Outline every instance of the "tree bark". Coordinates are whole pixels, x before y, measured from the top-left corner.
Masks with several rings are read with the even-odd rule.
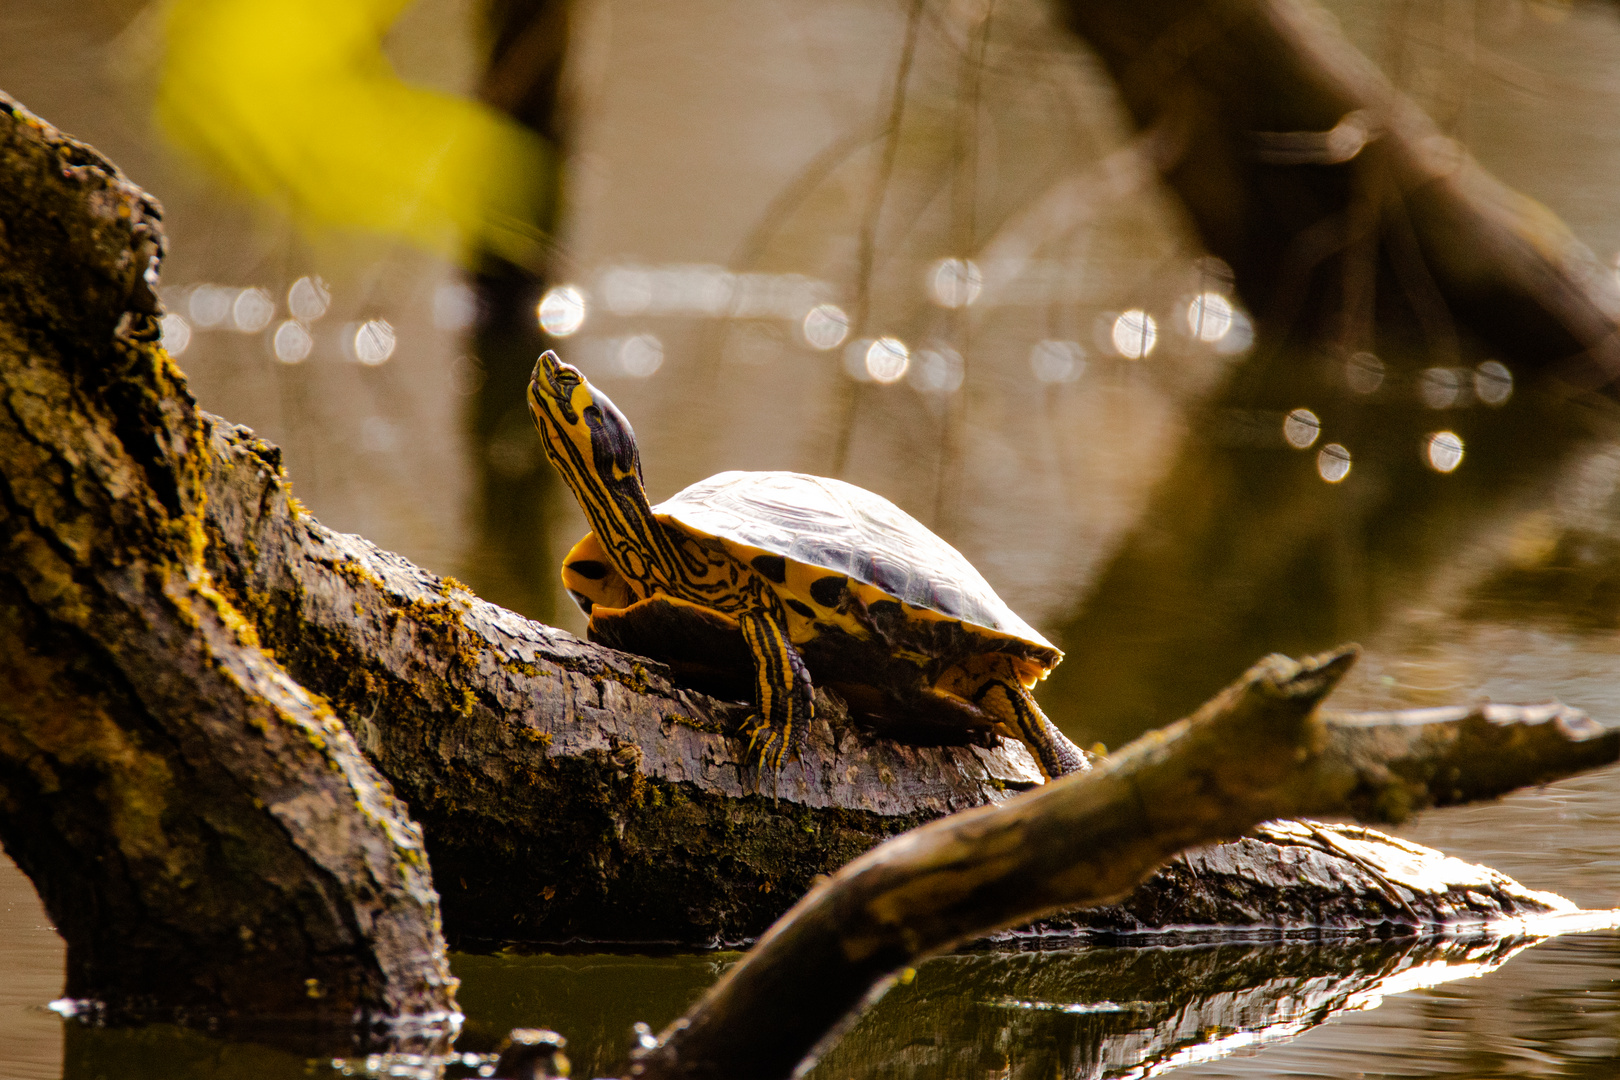
[[[203,562],[205,432],[179,372],[157,342],[156,270],[163,251],[159,206],[90,148],[66,138],[0,94],[0,443],[0,842],[33,881],[68,947],[66,993],[113,1017],[207,1017],[254,1029],[284,1021],[349,1029],[404,1020],[444,1033],[455,1003],[421,833],[329,709],[286,675],[258,646],[253,629],[213,586]]]
[[[1317,706],[1355,660],[1352,649],[1298,663],[1276,656],[1263,661],[1192,717],[1138,740],[1085,774],[1068,776],[1022,798],[938,821],[871,851],[810,892],[628,1071],[636,1077],[785,1078],[898,970],[984,934],[1060,911],[1121,898],[1168,858],[1184,848],[1239,836],[1266,819],[1302,813],[1351,813],[1364,818],[1396,820],[1417,809],[1496,795],[1522,781],[1532,783],[1616,760],[1620,737],[1573,710],[1549,707],[1505,722],[1484,710],[1402,717],[1392,722],[1320,715]]]
[[[744,740],[733,734],[749,707],[678,687],[658,663],[593,645],[495,606],[359,538],[327,530],[299,507],[279,466],[279,453],[244,429],[214,421],[206,513],[212,574],[294,677],[329,700],[424,826],[452,940],[723,943],[755,938],[820,874],[829,873],[878,842],[946,813],[994,802],[1040,781],[1033,762],[1018,743],[922,747],[882,740],[850,721],[839,703],[823,694],[801,758],[773,775],[742,764]]]

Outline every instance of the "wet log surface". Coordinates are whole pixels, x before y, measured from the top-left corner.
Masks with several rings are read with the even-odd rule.
[[[420,832],[331,711],[259,649],[253,630],[214,587],[201,557],[205,431],[179,371],[157,343],[156,271],[163,249],[159,206],[90,148],[66,138],[0,94],[0,449],[0,843],[33,881],[67,946],[66,996],[95,999],[98,1016],[187,1018],[258,1030],[280,1023],[338,1030],[407,1018],[442,1033],[455,1000]]]
[[[718,943],[755,938],[811,884],[883,839],[945,814],[998,801],[1039,782],[1039,773],[1021,744],[915,747],[873,737],[823,694],[801,757],[773,776],[740,764],[744,742],[733,734],[749,709],[676,686],[658,663],[593,645],[495,606],[361,538],[325,529],[293,500],[276,451],[242,428],[214,421],[207,515],[209,564],[219,582],[294,676],[331,702],[425,828],[452,941],[569,941]]]

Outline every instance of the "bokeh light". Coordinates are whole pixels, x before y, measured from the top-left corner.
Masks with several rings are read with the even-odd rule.
[[[965,373],[964,361],[959,353],[947,346],[940,344],[935,344],[916,352],[908,373],[911,384],[922,392],[933,394],[948,394],[956,392],[963,384]]]
[[[1459,404],[1465,391],[1465,381],[1462,373],[1456,369],[1447,367],[1432,367],[1422,371],[1418,381],[1418,395],[1423,404],[1432,409],[1447,409]]]
[[[1442,474],[1449,474],[1458,468],[1464,458],[1464,445],[1462,439],[1452,431],[1440,431],[1431,434],[1427,437],[1425,445],[1425,457],[1429,467]]]
[[[394,353],[397,341],[394,329],[386,320],[376,319],[363,323],[354,333],[353,348],[355,357],[360,363],[370,366],[377,366],[387,361]]]
[[[971,305],[981,294],[983,287],[983,278],[980,269],[971,260],[959,258],[944,258],[934,264],[929,275],[929,292],[937,304],[950,309],[959,309]]]
[[[194,325],[199,328],[211,328],[219,325],[230,316],[232,303],[235,297],[234,290],[211,284],[202,284],[192,290],[188,299],[187,309]]]
[[[242,289],[236,296],[231,309],[231,318],[235,329],[243,333],[255,333],[267,327],[275,314],[275,304],[266,290],[255,287]]]
[[[548,288],[537,308],[537,316],[541,328],[551,337],[567,337],[577,332],[584,323],[586,316],[586,302],[584,294],[576,287],[569,284]]]
[[[891,384],[904,377],[910,362],[910,355],[907,347],[900,339],[884,336],[871,343],[865,354],[865,367],[872,380],[882,384]]]
[[[656,373],[664,362],[664,348],[659,338],[651,334],[640,334],[625,339],[618,351],[618,366],[624,374],[638,378],[647,378]]]
[[[1305,408],[1296,408],[1289,412],[1283,421],[1283,435],[1288,444],[1297,449],[1304,450],[1314,445],[1321,433],[1321,423],[1318,417],[1312,410]]]
[[[1234,310],[1229,300],[1223,295],[1213,292],[1204,292],[1190,302],[1187,309],[1187,321],[1190,333],[1200,341],[1211,343],[1220,341],[1232,330],[1234,321]]]
[[[1358,394],[1369,395],[1377,391],[1383,384],[1385,377],[1385,365],[1377,356],[1370,352],[1361,351],[1351,355],[1347,360],[1345,366],[1345,380],[1349,389]]]
[[[1080,378],[1086,367],[1085,352],[1079,343],[1072,341],[1048,339],[1037,343],[1032,347],[1029,358],[1030,367],[1036,379],[1045,384],[1072,382]]]
[[[449,332],[462,332],[473,326],[478,321],[479,307],[479,296],[474,288],[462,282],[447,282],[435,287],[432,308],[432,318],[435,328]]]
[[[276,358],[283,363],[290,364],[300,363],[308,357],[313,347],[313,337],[300,321],[290,319],[281,322],[272,338],[273,350]]]
[[[1322,479],[1329,483],[1339,483],[1349,475],[1352,466],[1351,455],[1347,448],[1337,443],[1329,443],[1320,450],[1317,456],[1317,470]]]
[[[805,316],[802,325],[802,331],[806,343],[816,350],[825,351],[835,348],[844,341],[849,329],[849,316],[838,306],[829,303],[813,306]]]
[[[192,339],[192,328],[183,315],[170,312],[161,319],[161,338],[164,349],[172,356],[177,357],[184,353]]]
[[[1494,360],[1489,360],[1477,365],[1473,377],[1474,392],[1481,402],[1491,406],[1499,406],[1506,403],[1512,395],[1514,388],[1514,381],[1511,371],[1503,364]]]
[[[287,296],[288,310],[296,318],[306,323],[316,321],[325,314],[329,307],[331,298],[329,289],[325,281],[319,277],[304,276],[297,279],[289,289]]]
[[[1128,359],[1141,359],[1151,354],[1156,344],[1158,333],[1157,323],[1152,316],[1140,309],[1132,309],[1122,313],[1115,319],[1112,329],[1112,343],[1119,354]]]

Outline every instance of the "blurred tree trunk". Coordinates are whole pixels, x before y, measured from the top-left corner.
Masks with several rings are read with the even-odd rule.
[[[537,449],[521,392],[537,355],[548,345],[535,317],[537,301],[557,274],[567,277],[567,266],[518,266],[487,253],[476,278],[480,309],[472,344],[478,363],[468,422],[479,489],[478,560],[467,572],[475,590],[492,601],[542,621],[554,620],[559,554],[550,551],[547,504],[560,492],[555,476]],[[544,138],[553,151],[549,219],[539,223],[548,237],[555,237],[564,219],[565,164],[571,144],[571,119],[563,98],[563,77],[569,40],[571,4],[564,0],[491,0],[486,18],[492,53],[479,96]]]

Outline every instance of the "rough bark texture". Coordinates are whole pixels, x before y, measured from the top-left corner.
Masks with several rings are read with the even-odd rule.
[[[421,834],[335,717],[258,648],[253,629],[213,587],[202,561],[205,433],[180,373],[157,343],[156,269],[163,249],[159,207],[90,148],[65,138],[0,94],[0,449],[0,841],[35,884],[68,946],[66,994],[98,1000],[111,1015],[207,1016],[251,1026],[288,1019],[339,1026],[404,1017],[440,1024],[455,1004]]]
[[[1229,936],[1235,929],[1268,935],[1351,936],[1456,932],[1469,926],[1562,913],[1573,905],[1554,894],[1529,889],[1506,875],[1360,826],[1307,821],[1268,822],[1243,839],[1191,850],[1170,860],[1123,901],[1065,912],[991,937],[997,941],[1039,940],[1066,933],[1096,941],[1149,942]]]
[[[994,802],[1039,782],[1039,773],[1021,745],[918,747],[875,738],[847,719],[837,702],[822,695],[802,756],[774,775],[741,765],[743,742],[732,735],[748,708],[677,687],[658,663],[595,646],[502,609],[359,538],[325,529],[292,500],[277,451],[242,429],[214,420],[207,509],[209,567],[281,662],[306,686],[326,695],[425,829],[452,939],[716,943],[756,937],[812,883],[882,840],[946,813]]]
[[[1517,782],[1532,783],[1613,761],[1620,755],[1620,732],[1608,732],[1572,709],[1547,708],[1508,720],[1478,711],[1434,712],[1375,725],[1361,717],[1325,718],[1316,707],[1354,661],[1354,649],[1300,663],[1269,657],[1189,719],[1143,737],[1084,774],[1071,775],[1016,800],[935,822],[873,850],[812,890],[712,990],[629,1069],[640,1077],[788,1077],[892,972],[975,937],[1062,910],[1119,899],[1180,849],[1241,835],[1268,818],[1310,812],[1397,818],[1419,808],[1500,793]],[[1341,853],[1355,851],[1351,844],[1322,833],[1323,843]],[[1485,778],[1475,785],[1464,781],[1477,763]],[[1511,760],[1497,761],[1503,742],[1514,747]]]

